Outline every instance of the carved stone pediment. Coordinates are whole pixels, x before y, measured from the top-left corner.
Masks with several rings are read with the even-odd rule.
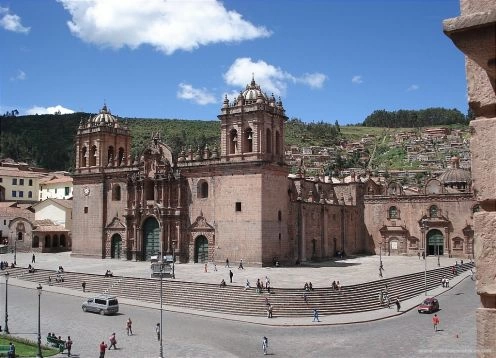
[[[196,219],[194,223],[190,226],[190,231],[195,232],[215,231],[213,226],[211,226],[203,216],[203,214],[200,214]]]
[[[106,229],[115,230],[125,230],[126,228],[125,224],[121,222],[120,218],[114,217],[110,223],[106,226]]]

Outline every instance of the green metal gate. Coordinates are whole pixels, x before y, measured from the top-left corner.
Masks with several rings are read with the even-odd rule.
[[[443,255],[444,251],[444,238],[440,230],[435,229],[428,232],[427,239],[428,245],[427,247],[428,255]]]
[[[145,260],[150,260],[151,256],[159,254],[160,246],[160,229],[158,221],[155,218],[151,217],[144,222],[143,228],[144,252],[143,252]]]
[[[121,258],[122,240],[120,235],[118,234],[114,234],[111,239],[111,258],[116,259],[114,258],[119,259]]]
[[[194,262],[197,263],[204,263],[208,262],[208,241],[206,237],[204,236],[198,236],[195,242],[195,255]]]

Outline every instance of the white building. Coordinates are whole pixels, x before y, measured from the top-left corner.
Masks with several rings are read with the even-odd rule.
[[[55,173],[50,173],[48,176],[40,180],[40,192],[39,197],[41,201],[51,198],[56,199],[68,199],[72,198],[73,194],[73,181],[72,177],[61,174]]]

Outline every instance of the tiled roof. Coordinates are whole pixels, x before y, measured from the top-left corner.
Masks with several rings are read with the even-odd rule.
[[[44,219],[42,220],[37,220],[33,223],[35,223],[35,227],[34,232],[69,232],[69,230],[65,229],[64,226],[55,224],[54,222],[48,219]]]
[[[49,176],[40,180],[40,184],[48,184],[67,183],[72,183],[73,179],[71,178],[73,177],[56,175],[54,176]]]

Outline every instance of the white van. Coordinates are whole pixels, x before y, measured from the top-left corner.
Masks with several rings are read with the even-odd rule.
[[[116,314],[119,310],[119,306],[118,301],[116,296],[101,295],[96,297],[90,298],[82,304],[82,310],[85,312],[96,312],[102,315],[109,314]]]

